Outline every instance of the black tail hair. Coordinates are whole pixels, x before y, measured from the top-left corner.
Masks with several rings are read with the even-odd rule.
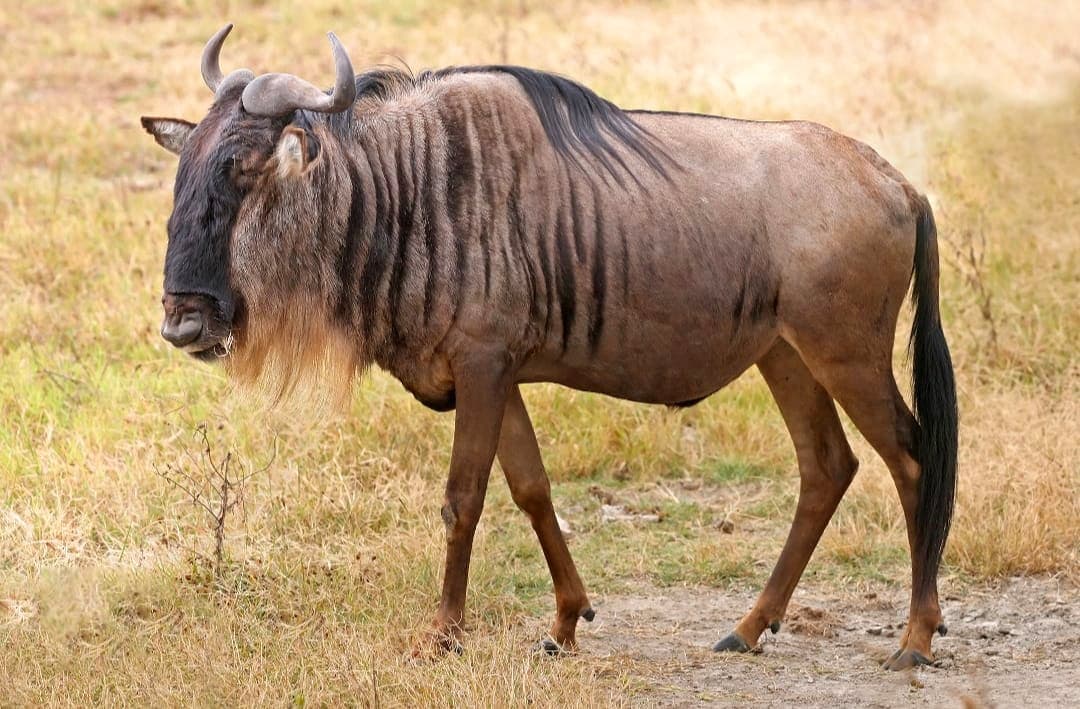
[[[939,307],[939,267],[936,226],[930,205],[924,196],[920,198],[913,269],[914,280],[912,295],[915,313],[909,345],[913,360],[913,390],[914,412],[918,427],[916,451],[921,470],[916,518],[917,544],[912,554],[921,562],[922,572],[915,582],[914,594],[925,596],[936,589],[937,573],[951,524],[955,500],[958,435],[958,414],[954,374],[949,350],[941,325]]]

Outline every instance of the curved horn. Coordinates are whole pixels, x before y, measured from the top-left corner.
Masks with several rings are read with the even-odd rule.
[[[220,51],[225,39],[234,27],[230,22],[211,37],[204,49],[201,60],[201,73],[205,83],[211,91],[216,93],[222,81],[223,77],[219,62]]]
[[[352,106],[356,96],[355,75],[347,53],[335,34],[331,32],[328,36],[332,46],[336,72],[336,82],[332,93],[327,94],[308,82],[290,74],[271,73],[260,76],[246,86],[242,95],[242,103],[245,110],[252,114],[266,116],[283,116],[301,108],[323,113],[338,113]]]
[[[215,101],[238,84],[247,84],[254,78],[254,74],[248,69],[238,69],[233,71],[227,76],[223,77],[219,62],[219,54],[225,39],[233,28],[233,24],[230,23],[218,31],[209,41],[204,49],[201,61],[201,73],[206,84],[215,94]]]

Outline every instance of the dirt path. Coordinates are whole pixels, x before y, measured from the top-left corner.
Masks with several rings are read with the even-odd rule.
[[[597,621],[578,631],[584,652],[633,661],[647,686],[639,701],[641,705],[680,706],[716,705],[830,707],[846,704],[855,707],[939,706],[1018,706],[1053,707],[1080,706],[1080,591],[1049,579],[1014,579],[994,589],[970,592],[944,603],[949,635],[935,639],[937,666],[895,675],[879,669],[880,662],[893,651],[904,620],[906,601],[901,590],[852,597],[813,587],[797,591],[780,635],[765,637],[762,653],[750,655],[717,655],[708,649],[753,602],[754,593],[697,589],[642,589],[640,594],[599,598]]]

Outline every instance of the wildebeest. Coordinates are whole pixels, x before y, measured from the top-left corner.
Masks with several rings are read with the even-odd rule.
[[[221,73],[217,57],[231,25],[220,30],[203,50],[202,75],[215,96],[208,113],[197,125],[177,119],[142,118],[143,126],[179,158],[165,262],[162,336],[201,359],[221,359],[241,379],[270,381],[284,394],[307,372],[319,370],[325,386],[348,392],[353,375],[374,363],[393,374],[423,404],[440,411],[455,410],[455,435],[442,515],[448,535],[442,594],[431,638],[445,648],[458,648],[472,542],[493,461],[497,455],[516,504],[529,516],[552,574],[557,610],[546,651],[573,650],[577,620],[594,614],[557,523],[544,467],[519,385],[544,381],[639,402],[690,407],[756,365],[767,382],[795,444],[801,481],[795,518],[779,560],[756,604],[714,649],[747,652],[767,627],[776,632],[801,573],[858,467],[837,415],[837,401],[887,464],[901,499],[912,557],[912,593],[908,626],[886,667],[897,669],[930,662],[932,634],[945,631],[937,595],[937,574],[953,510],[957,439],[956,385],[939,315],[937,233],[929,202],[871,147],[808,122],[761,122],[691,114],[623,110],[561,76],[513,66],[458,67],[414,75],[386,68],[355,76],[345,49],[330,35],[338,78],[328,93],[290,74]],[[898,391],[890,360],[898,313],[913,279],[913,414]]]

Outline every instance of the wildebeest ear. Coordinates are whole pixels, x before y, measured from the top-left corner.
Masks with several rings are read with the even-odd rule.
[[[196,124],[181,119],[143,116],[141,120],[141,124],[147,132],[154,136],[157,143],[174,154],[179,155],[191,133],[195,129]]]
[[[294,125],[289,125],[283,130],[275,149],[275,155],[277,159],[277,173],[280,179],[291,179],[303,173],[314,159],[318,156],[319,148],[318,140],[309,131]]]

